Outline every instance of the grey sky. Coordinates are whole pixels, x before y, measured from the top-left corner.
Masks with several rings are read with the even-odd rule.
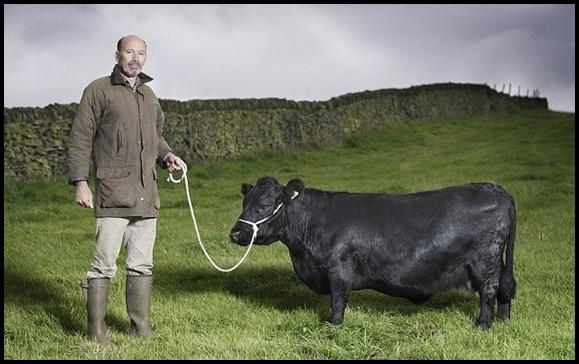
[[[113,67],[116,42],[123,35],[136,34],[147,40],[148,56],[144,71],[155,79],[151,85],[160,98],[175,100],[278,97],[294,100],[324,100],[347,93],[441,82],[484,83],[499,88],[512,83],[512,95],[521,87],[521,94],[536,88],[548,99],[551,110],[575,111],[575,5],[154,5],[108,4],[104,5],[4,5],[4,106],[45,106],[51,103],[79,102],[82,91],[92,80],[109,74]]]

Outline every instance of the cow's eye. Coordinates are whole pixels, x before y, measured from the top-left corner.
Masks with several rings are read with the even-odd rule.
[[[271,206],[272,205],[266,204],[262,205],[258,208],[258,213],[261,213],[268,210]]]

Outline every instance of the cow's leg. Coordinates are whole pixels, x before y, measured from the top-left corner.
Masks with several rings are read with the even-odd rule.
[[[498,289],[498,281],[495,283],[484,283],[479,292],[480,298],[480,314],[477,322],[479,329],[485,330],[491,327],[492,321],[492,314],[494,306],[494,303]]]
[[[331,271],[329,275],[330,290],[332,314],[330,321],[333,324],[342,324],[345,310],[352,285],[352,276],[348,269],[344,269],[344,267],[339,267]]]
[[[483,257],[480,268],[481,282],[479,290],[480,302],[480,313],[477,324],[480,329],[485,330],[491,327],[493,310],[499,287],[500,267],[500,259],[494,251],[493,251],[485,257]]]

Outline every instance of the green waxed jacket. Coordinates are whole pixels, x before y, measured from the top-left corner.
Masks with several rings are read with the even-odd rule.
[[[132,216],[157,217],[160,203],[156,182],[155,162],[161,163],[162,159],[171,149],[163,138],[164,115],[156,96],[150,87],[144,84],[153,79],[143,73],[139,74],[140,83],[134,93],[123,78],[117,65],[110,76],[100,78],[90,83],[84,91],[76,114],[72,124],[68,152],[69,182],[73,183],[80,180],[88,180],[90,164],[92,164],[96,179],[94,207],[96,217],[128,217]]]

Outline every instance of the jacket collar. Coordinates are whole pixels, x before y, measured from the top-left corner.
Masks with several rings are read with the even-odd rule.
[[[111,80],[113,85],[125,85],[125,80],[122,76],[121,72],[118,66],[119,65],[115,65],[111,74]],[[142,72],[138,74],[138,76],[140,80],[140,84],[144,84],[145,83],[153,80],[153,78]]]

